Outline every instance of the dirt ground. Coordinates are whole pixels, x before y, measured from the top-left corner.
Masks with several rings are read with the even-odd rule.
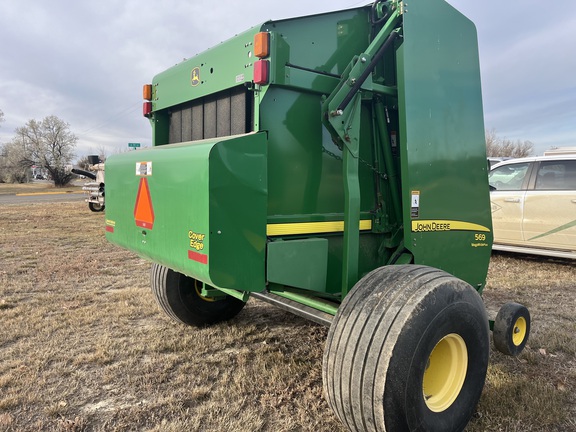
[[[318,432],[343,430],[322,397],[321,360],[327,329],[252,299],[234,320],[202,330],[173,323],[160,312],[149,289],[149,263],[106,242],[104,235],[104,214],[91,213],[83,202],[0,206],[0,431],[313,431]],[[486,385],[475,415],[466,431],[576,431],[576,320],[574,316],[576,288],[576,268],[574,262],[503,254],[494,254],[484,297],[492,316],[502,303],[513,300],[527,305],[532,314],[532,334],[526,350],[517,358],[506,357],[493,350]]]

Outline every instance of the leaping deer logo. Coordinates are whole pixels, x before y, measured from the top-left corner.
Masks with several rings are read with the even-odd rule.
[[[200,72],[199,67],[196,67],[192,69],[191,76],[191,85],[193,86],[198,86],[196,85],[200,84]]]

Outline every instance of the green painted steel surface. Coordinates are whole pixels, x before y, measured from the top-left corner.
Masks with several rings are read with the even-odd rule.
[[[369,8],[357,8],[330,13],[269,22],[262,25],[261,30],[271,32],[272,65],[271,69],[272,83],[304,90],[329,94],[339,82],[339,76],[343,73],[353,56],[362,52],[370,42]]]
[[[106,214],[108,239],[141,255],[216,287],[261,291],[264,287],[264,274],[266,214],[266,134],[250,134],[241,136],[178,144],[117,155],[107,161],[107,197]],[[153,216],[152,223],[145,198],[139,200],[139,186],[143,181],[147,181]],[[144,161],[151,169],[143,175],[137,169]],[[144,223],[138,223],[138,214],[144,215]]]
[[[404,41],[398,52],[398,78],[401,145],[403,210],[406,247],[413,253],[415,263],[441,268],[467,281],[479,289],[484,283],[491,251],[492,230],[488,187],[480,77],[475,27],[472,22],[442,0],[414,0],[403,17]]]
[[[239,84],[250,83],[253,78],[252,64],[256,58],[252,55],[254,34],[259,31],[259,25],[238,35],[233,38],[202,53],[184,61],[165,71],[155,76],[153,80],[153,110],[158,111],[229,88],[233,87]]]
[[[328,240],[320,238],[299,239],[301,240],[280,241],[270,242],[268,245],[267,262],[267,279],[269,282],[321,292],[325,290],[326,286],[327,267],[328,259]]]
[[[338,304],[322,298],[313,296],[309,293],[305,293],[299,290],[285,290],[275,285],[270,285],[270,292],[274,294],[313,308],[332,315],[337,314]]]
[[[360,213],[360,191],[367,188],[360,184],[359,173],[359,164],[361,144],[362,90],[373,91],[372,78],[377,64],[385,51],[391,48],[393,38],[398,34],[394,31],[399,19],[399,13],[396,9],[383,27],[377,34],[365,51],[349,64],[343,75],[339,85],[322,104],[324,126],[329,130],[334,141],[343,151],[343,161],[344,219],[345,225],[343,243],[342,276],[342,286],[341,293],[343,298],[359,279],[359,258],[360,236],[357,229]],[[364,138],[364,148],[368,144]]]
[[[108,239],[151,259],[217,287],[242,291],[261,291],[267,282],[307,286],[310,291],[337,298],[366,273],[385,264],[416,262],[444,269],[481,289],[485,282],[492,238],[486,168],[477,44],[474,25],[442,0],[413,0],[407,11],[399,1],[386,3],[392,13],[387,25],[371,25],[370,6],[325,14],[263,23],[154,77],[152,123],[155,149],[111,157],[106,166]],[[246,122],[256,134],[168,145],[173,112],[191,101],[213,98],[226,102],[226,92],[231,89],[246,91]],[[312,282],[306,283],[282,270],[282,260],[288,260],[276,244],[323,238],[322,254],[327,253],[327,263],[306,269]],[[135,163],[150,160],[153,165],[152,175],[146,177],[154,207],[154,227],[149,231],[135,224],[134,205],[141,177],[135,174]],[[259,31],[270,32],[270,83],[263,85],[252,84],[254,58],[252,38]],[[355,84],[367,69],[371,72],[356,90]],[[390,34],[402,35],[379,49]],[[328,115],[342,106],[342,114],[329,119]],[[358,220],[370,223],[359,233]],[[287,224],[284,231],[273,231],[277,224]],[[189,127],[181,114],[179,127]],[[266,258],[273,262],[266,275]],[[202,107],[206,123],[207,104]],[[342,105],[350,94],[350,103]]]

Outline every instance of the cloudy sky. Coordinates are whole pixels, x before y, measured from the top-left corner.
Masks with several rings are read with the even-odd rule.
[[[150,82],[155,74],[263,21],[316,13],[364,5],[366,1],[344,0],[293,0],[289,2],[272,2],[261,0],[230,1],[186,0],[109,0],[87,1],[59,0],[1,0],[0,5],[0,104],[5,120],[0,126],[0,144],[14,137],[14,130],[32,119],[40,120],[49,115],[55,115],[69,123],[72,131],[79,137],[77,156],[94,153],[103,148],[109,154],[126,149],[129,142],[141,142],[143,147],[151,145],[149,122],[142,116],[142,85]],[[486,129],[495,129],[498,136],[516,140],[531,140],[535,145],[535,155],[553,146],[576,146],[576,1],[543,2],[538,0],[485,0],[481,2],[469,0],[447,0],[475,23],[478,31]]]

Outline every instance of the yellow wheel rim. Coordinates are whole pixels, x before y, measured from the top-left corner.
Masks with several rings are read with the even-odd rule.
[[[201,294],[203,286],[202,282],[195,280],[194,283],[194,287],[197,294],[200,299],[209,302],[213,302],[216,300],[213,298],[204,296]]]
[[[524,317],[519,317],[514,324],[512,336],[512,340],[515,346],[521,345],[524,340],[526,336],[527,328],[527,323]]]
[[[462,337],[458,334],[452,333],[444,337],[436,344],[429,357],[423,379],[423,393],[426,404],[431,411],[436,412],[441,412],[449,408],[459,395],[465,380],[468,363],[467,347]]]

